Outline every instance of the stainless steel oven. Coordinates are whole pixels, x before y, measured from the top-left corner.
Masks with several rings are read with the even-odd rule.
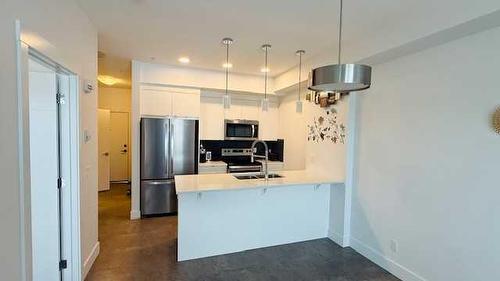
[[[253,140],[258,139],[259,133],[259,122],[255,120],[247,120],[237,119],[233,120],[225,119],[224,124],[225,140]]]
[[[225,160],[228,164],[227,171],[229,173],[240,173],[257,172],[261,172],[262,166],[260,162],[251,162],[250,157],[253,151],[249,148],[223,148],[221,153]]]

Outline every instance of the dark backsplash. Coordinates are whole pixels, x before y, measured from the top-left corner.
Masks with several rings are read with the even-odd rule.
[[[250,148],[253,141],[246,141],[224,140],[201,140],[200,143],[204,147],[206,151],[210,151],[212,154],[212,161],[219,161],[223,160],[221,154],[222,148]],[[269,156],[269,160],[278,161],[283,161],[284,141],[283,139],[279,139],[275,141],[266,141],[267,144],[270,151]],[[264,148],[262,144],[258,144],[257,147],[257,154],[264,154]]]

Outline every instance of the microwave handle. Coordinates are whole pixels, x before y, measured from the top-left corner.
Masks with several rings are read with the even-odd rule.
[[[255,133],[255,125],[251,125],[252,129],[252,136],[250,137],[255,138],[256,138]]]

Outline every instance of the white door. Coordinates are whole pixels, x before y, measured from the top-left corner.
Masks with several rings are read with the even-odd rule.
[[[100,191],[109,190],[110,188],[110,128],[110,110],[104,109],[98,109],[98,190]]]
[[[56,101],[57,89],[57,77],[54,71],[30,59],[29,64],[29,130],[30,138],[31,208],[32,258],[33,280],[61,280],[59,266],[61,246],[60,241],[59,191],[58,187],[59,169],[59,152],[58,131],[59,127],[58,108]]]
[[[110,125],[110,174],[110,181],[129,181],[129,112],[111,112]]]

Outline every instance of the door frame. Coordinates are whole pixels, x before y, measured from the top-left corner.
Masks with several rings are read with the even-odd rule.
[[[70,166],[60,171],[63,182],[61,193],[62,212],[68,215],[61,218],[62,230],[62,242],[63,258],[68,261],[67,268],[61,272],[63,280],[71,280],[80,281],[82,277],[82,271],[80,237],[80,183],[79,168],[80,157],[79,153],[80,147],[79,88],[79,76],[44,55],[21,40],[21,21],[15,20],[16,50],[18,113],[18,143],[19,173],[20,227],[21,270],[21,280],[32,280],[33,276],[32,264],[31,231],[31,188],[30,183],[31,175],[30,171],[29,110],[29,58],[35,58],[55,67],[63,72],[69,78],[66,96],[66,103],[60,107],[62,129],[66,133],[61,139],[61,144],[69,153],[61,155]]]

